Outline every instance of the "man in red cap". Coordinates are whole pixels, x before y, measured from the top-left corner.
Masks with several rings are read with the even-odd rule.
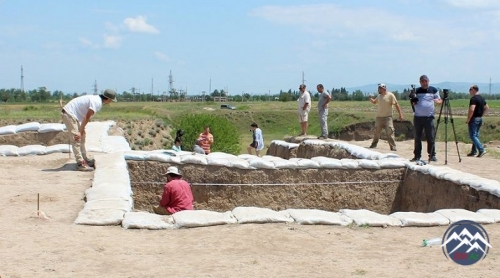
[[[177,167],[171,165],[167,170],[166,174],[167,178],[167,182],[164,187],[164,191],[158,207],[154,207],[153,209],[156,214],[165,215],[169,215],[184,210],[193,210],[193,206],[194,198],[189,183],[182,179],[182,175]]]

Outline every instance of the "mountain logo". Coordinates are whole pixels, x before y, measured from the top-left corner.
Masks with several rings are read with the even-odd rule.
[[[465,266],[474,264],[486,257],[490,248],[492,248],[489,241],[489,237],[485,229],[479,224],[473,221],[463,220],[454,223],[448,228],[443,237],[442,249],[445,256],[456,263]]]

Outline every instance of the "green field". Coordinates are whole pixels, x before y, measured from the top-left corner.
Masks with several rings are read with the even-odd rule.
[[[185,102],[181,103],[171,102],[124,102],[112,103],[110,107],[104,107],[95,117],[94,121],[113,120],[119,122],[126,122],[147,119],[161,119],[165,124],[175,128],[183,128],[172,126],[176,118],[187,113],[195,114],[200,113],[207,113],[219,115],[229,120],[237,129],[239,133],[241,152],[246,152],[246,147],[251,141],[251,133],[248,126],[253,122],[257,122],[263,131],[266,146],[273,140],[280,139],[288,135],[298,135],[300,131],[296,113],[297,105],[296,101],[284,102],[254,102],[230,103],[238,108],[234,110],[220,110],[220,103],[208,102]],[[18,124],[30,121],[49,122],[60,122],[60,109],[58,104],[0,104],[0,118],[2,125],[11,124]],[[373,121],[377,107],[368,102],[353,102],[331,102],[328,122],[330,131],[337,131],[350,124],[362,122]],[[500,139],[500,101],[489,101],[490,115],[486,117],[481,133],[481,138],[484,142]],[[458,141],[469,142],[465,120],[469,100],[451,100],[451,104]],[[309,119],[309,135],[319,135],[319,129],[318,114],[316,108],[316,103],[313,103]],[[402,101],[401,105],[404,112],[405,119],[412,120],[412,112],[408,101]],[[437,136],[437,141],[444,140],[444,114]],[[451,125],[448,125],[448,135],[449,141],[454,141]]]

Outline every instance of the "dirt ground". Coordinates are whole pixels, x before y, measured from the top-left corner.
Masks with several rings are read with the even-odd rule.
[[[160,276],[177,277],[414,277],[498,277],[498,263],[500,259],[500,224],[484,225],[493,247],[486,258],[472,266],[464,267],[447,260],[439,247],[428,248],[420,247],[423,238],[442,237],[447,227],[415,228],[368,228],[325,226],[303,226],[294,224],[230,225],[178,230],[125,230],[119,227],[78,226],[72,223],[83,206],[84,190],[90,187],[93,173],[74,172],[74,162],[65,154],[53,154],[45,156],[25,157],[0,157],[0,277],[156,277]],[[488,155],[480,159],[464,157],[462,163],[457,163],[456,150],[450,150],[448,166],[464,169],[473,169],[478,174],[498,179],[498,175],[492,172],[498,169],[498,160]],[[402,155],[410,157],[409,142],[398,142],[398,148]],[[38,192],[41,200],[40,208],[51,220],[36,218]],[[378,150],[388,150],[388,146],[380,142]],[[439,151],[439,164],[443,164],[443,154]],[[355,142],[367,146],[369,142]]]

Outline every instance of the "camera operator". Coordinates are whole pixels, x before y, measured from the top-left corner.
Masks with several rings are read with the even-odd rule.
[[[435,104],[442,104],[442,99],[440,98],[439,91],[434,87],[429,85],[429,79],[425,74],[419,77],[420,87],[416,89],[415,94],[411,100],[414,111],[414,126],[415,130],[414,149],[414,158],[410,161],[417,161],[421,160],[422,144],[422,133],[424,130],[427,141],[427,150],[429,157],[429,161],[437,161],[434,144],[435,144],[434,131],[434,124]]]

